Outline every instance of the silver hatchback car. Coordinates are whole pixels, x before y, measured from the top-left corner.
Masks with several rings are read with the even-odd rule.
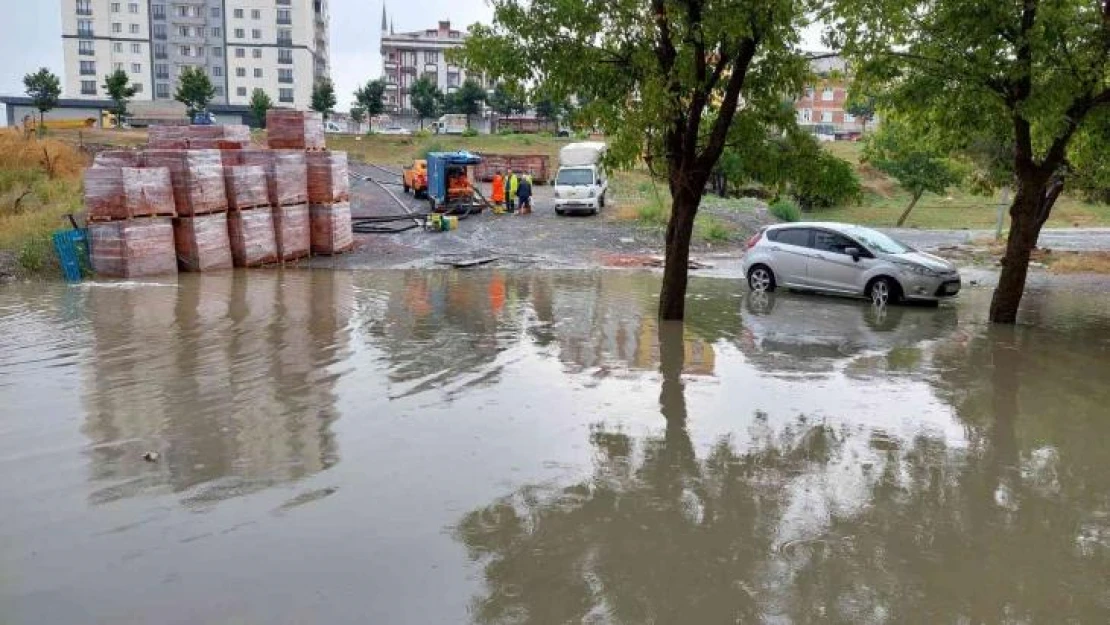
[[[749,240],[743,263],[749,286],[754,291],[772,291],[777,287],[869,298],[876,304],[896,303],[903,300],[934,302],[957,295],[961,288],[961,277],[953,264],[941,258],[918,251],[876,230],[842,223],[802,222],[766,227]]]

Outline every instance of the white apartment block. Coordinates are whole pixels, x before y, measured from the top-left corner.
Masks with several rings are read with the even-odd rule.
[[[306,109],[310,106],[312,87],[318,79],[329,76],[328,0],[61,0],[65,59],[64,93],[71,97],[104,98],[104,76],[118,68],[126,70],[139,90],[135,99],[172,100],[181,71],[190,65],[208,73],[216,90],[215,104],[247,105],[255,88],[266,90],[277,106]]]
[[[394,33],[383,6],[381,29],[381,53],[383,64],[383,78],[386,83],[385,105],[387,109],[396,112],[411,112],[410,87],[420,76],[428,75],[443,93],[454,92],[467,78],[465,70],[449,63],[446,58],[446,52],[463,44],[467,34],[457,30],[452,30],[450,21],[440,21],[437,27],[419,31]]]

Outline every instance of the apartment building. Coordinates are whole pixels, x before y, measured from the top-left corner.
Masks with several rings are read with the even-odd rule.
[[[265,90],[277,105],[305,109],[310,105],[312,87],[318,79],[329,76],[328,0],[61,0],[65,65],[64,93],[70,97],[104,98],[103,77],[118,68],[127,71],[138,90],[136,99],[172,100],[181,71],[187,67],[198,67],[209,75],[216,90],[215,104],[246,105],[256,87]]]
[[[863,120],[858,119],[846,110],[849,97],[848,82],[848,66],[845,60],[837,56],[827,56],[816,55],[820,57],[811,62],[812,80],[805,87],[803,94],[795,100],[794,107],[799,125],[809,129],[820,135],[850,138],[859,135],[863,130]]]
[[[434,81],[442,92],[449,93],[457,89],[467,77],[465,70],[448,62],[446,51],[462,46],[467,33],[452,29],[450,21],[440,21],[437,27],[419,31],[394,33],[383,5],[381,28],[381,53],[383,64],[383,77],[386,83],[385,105],[388,111],[406,113],[412,111],[409,88],[420,77],[426,75]]]

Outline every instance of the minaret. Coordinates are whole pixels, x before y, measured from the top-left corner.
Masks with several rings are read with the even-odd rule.
[[[383,1],[382,15],[381,24],[381,32],[384,33],[388,32],[389,27],[389,23],[387,19],[386,7]]]

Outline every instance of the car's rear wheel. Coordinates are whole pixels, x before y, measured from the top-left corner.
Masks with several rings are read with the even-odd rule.
[[[896,304],[901,300],[901,292],[898,284],[892,279],[885,277],[880,277],[873,280],[869,285],[867,295],[874,306],[884,306]]]
[[[754,292],[774,292],[776,285],[775,277],[771,269],[764,265],[755,265],[748,271],[748,284],[750,289]]]

